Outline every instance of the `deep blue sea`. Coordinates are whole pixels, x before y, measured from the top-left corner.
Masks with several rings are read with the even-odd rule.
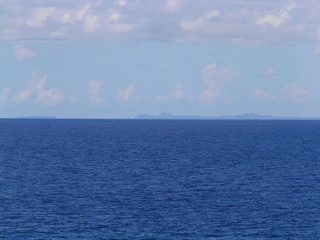
[[[0,239],[320,239],[320,121],[294,120],[161,120],[46,120],[0,119]]]

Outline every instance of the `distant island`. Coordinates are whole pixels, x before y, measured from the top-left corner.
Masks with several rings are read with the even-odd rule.
[[[19,119],[56,119],[56,117],[54,116],[22,116],[18,117],[15,118]]]
[[[209,119],[215,120],[213,119],[220,120],[218,119],[225,120],[233,120],[231,119],[238,120],[287,120],[304,119],[315,120],[319,120],[319,118],[308,118],[288,117],[277,117],[270,115],[261,115],[254,113],[250,113],[231,116],[233,115],[224,115],[216,117],[206,116],[195,116],[191,115],[181,116],[172,115],[172,114],[165,112],[163,112],[158,115],[154,115],[142,114],[135,117],[132,119],[188,119],[192,119],[196,120],[197,119],[202,120],[200,119],[207,120],[205,119],[211,120]]]

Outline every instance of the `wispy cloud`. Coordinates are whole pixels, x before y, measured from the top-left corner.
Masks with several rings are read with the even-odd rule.
[[[262,75],[266,77],[270,77],[274,76],[278,74],[277,70],[271,67],[266,68],[263,72]]]
[[[278,99],[277,96],[276,96],[269,92],[261,89],[259,88],[258,88],[254,90],[253,94],[255,97],[264,99],[274,101]]]
[[[157,96],[156,99],[159,102],[164,102],[176,100],[180,100],[184,99],[187,95],[184,90],[183,84],[181,83],[176,84],[176,85],[174,89],[170,94],[166,95]]]
[[[173,98],[177,100],[182,99],[184,98],[186,94],[185,95],[185,91],[183,89],[183,85],[184,84],[180,83],[178,84],[177,84],[174,90],[172,96],[173,94]]]
[[[212,19],[216,18],[218,17],[220,13],[219,10],[214,9],[210,11],[201,16],[196,19],[192,20],[186,20],[181,22],[181,25],[180,25],[183,31],[187,31],[195,34],[198,33],[202,33],[203,35],[206,30],[208,31],[208,27],[213,26],[212,23]]]
[[[15,98],[17,102],[22,102],[28,99],[32,96],[35,91],[35,88],[31,82],[29,85],[32,85],[27,88],[21,91],[17,94]]]
[[[229,79],[235,76],[235,72],[228,66],[223,64],[212,63],[214,64],[209,64],[202,69],[201,74],[201,78],[202,82],[206,87],[201,91],[199,96],[197,96],[193,93],[184,91],[184,85],[181,83],[176,84],[173,90],[170,94],[157,96],[155,99],[159,102],[179,101],[183,100],[187,100],[188,102],[192,102],[198,98],[201,102],[209,102],[213,101],[218,98],[221,91],[225,83],[229,81]]]
[[[315,47],[317,48],[314,48],[313,52],[313,56],[319,57],[320,55],[320,47]]]
[[[90,95],[90,99],[91,103],[98,104],[98,103],[102,103],[103,101],[99,93],[99,92],[102,87],[102,81],[96,80],[90,80],[88,83],[88,90]]]
[[[21,45],[17,45],[16,47],[15,45],[15,55],[18,60],[26,60],[31,59],[35,57],[36,57],[36,53],[30,49]]]
[[[115,5],[121,6],[125,6],[127,3],[127,1],[125,0],[118,0],[113,3]]]
[[[132,84],[128,86],[127,87],[118,89],[117,93],[116,98],[119,102],[127,102],[132,96],[135,89],[135,86]]]
[[[270,13],[267,14],[257,20],[257,25],[263,26],[267,25],[269,26],[278,27],[280,26],[286,21],[290,18],[290,11],[291,11],[296,8],[296,5],[294,4],[290,4],[277,11]]]
[[[188,2],[184,0],[166,0],[165,5],[166,8],[168,12],[173,13],[178,11]]]
[[[47,89],[44,88],[45,82],[46,84],[46,79],[44,79],[39,81],[36,83],[37,89],[36,94],[37,92],[37,100],[39,103],[43,103],[47,104],[54,105],[59,102],[65,99],[64,94],[63,92],[53,88]]]
[[[35,27],[39,28],[49,24],[50,20],[54,23],[65,24],[72,24],[79,21],[82,21],[88,14],[93,5],[89,3],[87,3],[81,6],[68,7],[65,8],[58,5],[57,6],[39,7],[35,7],[31,9],[31,13],[25,21],[25,24],[30,27]],[[68,6],[68,3],[65,5]]]
[[[228,66],[224,64],[220,64],[215,63],[211,64],[210,64],[203,68],[201,78],[206,87],[201,93],[200,96],[200,100],[205,101],[213,101],[217,99],[219,95],[220,91],[223,86],[230,78],[230,77],[234,75],[234,71]]]
[[[285,85],[282,91],[282,92],[284,96],[285,97],[291,101],[296,102],[304,102],[308,100],[312,95],[310,91],[307,90],[302,88],[297,82],[292,82],[286,85]]]
[[[0,105],[2,105],[6,102],[11,91],[11,89],[6,87],[7,88],[3,88],[0,93]]]
[[[45,104],[54,105],[64,100],[65,98],[64,94],[62,91],[52,88],[47,89],[46,90],[45,85],[47,81],[47,75],[41,76],[34,74],[32,79],[29,83],[29,87],[21,91],[17,94],[15,98],[17,102],[22,102],[27,100],[33,96],[35,96],[37,102],[40,103]]]

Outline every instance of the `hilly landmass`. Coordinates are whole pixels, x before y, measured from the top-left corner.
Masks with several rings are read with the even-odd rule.
[[[15,118],[19,119],[56,119],[56,117],[54,116],[20,116]]]
[[[288,120],[293,119],[291,120],[298,119],[313,119],[315,120],[320,118],[307,118],[287,117],[278,117],[270,115],[261,115],[254,113],[250,113],[238,115],[224,115],[216,117],[208,116],[185,115],[173,115],[169,113],[165,112],[163,112],[158,115],[154,115],[142,114],[135,117],[133,118],[136,119],[200,119],[198,120],[203,119],[203,120],[208,119],[216,120],[220,119],[222,120],[226,120],[231,119],[229,120],[235,119],[242,120],[240,119],[247,120],[275,120],[279,119]]]

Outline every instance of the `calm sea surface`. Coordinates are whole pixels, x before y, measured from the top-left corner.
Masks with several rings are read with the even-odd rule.
[[[320,121],[301,121],[173,120],[18,120],[1,119],[0,124],[0,238],[5,239],[225,239],[320,239]]]

